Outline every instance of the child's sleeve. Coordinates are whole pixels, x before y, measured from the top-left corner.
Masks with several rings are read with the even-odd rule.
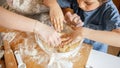
[[[106,30],[111,30],[115,29],[120,28],[120,16],[118,11],[116,7],[112,8],[111,7],[107,9],[104,15],[104,21]]]

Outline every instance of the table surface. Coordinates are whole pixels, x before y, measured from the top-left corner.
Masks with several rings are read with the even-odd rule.
[[[120,57],[115,56],[105,53],[94,50],[91,50],[88,60],[86,66],[89,68],[90,68],[90,66],[93,68],[120,68]]]
[[[80,59],[79,61],[78,59],[78,61],[74,63],[73,68],[85,68],[86,63],[88,59],[88,58],[91,48],[89,45],[85,44],[84,43],[84,47],[80,52],[80,56],[81,54]],[[43,68],[44,66],[37,64],[33,61],[25,63],[27,64],[27,68]],[[28,60],[24,59],[25,60],[27,61]]]
[[[87,44],[83,44],[82,49],[80,51],[80,60],[78,60],[78,61],[74,63],[73,67],[76,68],[84,68],[88,59],[88,58],[90,51],[92,48],[91,46]],[[27,67],[28,68],[41,68],[42,66],[38,64],[37,64],[33,61],[28,62],[26,63]],[[4,28],[0,28],[0,32],[5,31],[5,29]],[[16,46],[17,45],[13,45],[11,46]],[[2,63],[4,61],[3,59]],[[28,59],[23,59],[26,60]],[[1,60],[0,62],[1,64]],[[4,68],[4,66],[2,67]],[[7,29],[7,31],[8,31],[8,30]],[[13,47],[13,48],[14,48],[15,47]],[[5,63],[6,63],[6,62],[5,61]],[[4,65],[4,64],[3,63],[3,65]]]

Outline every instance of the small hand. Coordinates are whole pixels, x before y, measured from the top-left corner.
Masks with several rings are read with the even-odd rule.
[[[62,43],[59,45],[62,47],[65,45],[70,43],[77,38],[80,34],[76,29],[75,31],[74,31],[71,33],[65,34],[61,36]]]
[[[63,45],[70,44],[68,43],[72,42],[73,39],[71,39],[71,34],[65,34],[61,36],[61,40],[62,40],[61,44],[58,46],[63,47],[65,46]]]
[[[79,39],[83,38],[83,34],[82,34],[84,30],[84,28],[82,27],[78,27],[80,28],[76,28],[73,32],[64,34],[61,36],[61,41],[62,41],[60,45],[62,47],[65,45],[70,43],[77,38],[78,39]]]
[[[74,27],[79,27],[83,26],[83,23],[81,19],[79,18],[81,17],[76,14],[72,14],[69,12],[67,12],[65,16],[66,23],[71,27],[74,29]]]

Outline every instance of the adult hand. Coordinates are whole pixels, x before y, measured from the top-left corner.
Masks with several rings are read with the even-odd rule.
[[[62,11],[58,4],[55,5],[51,7],[50,8],[50,18],[53,25],[56,31],[57,30],[58,32],[62,32],[60,31],[63,30],[63,26],[64,16]]]
[[[40,35],[41,39],[45,41],[47,43],[49,44],[47,45],[51,45],[55,47],[59,45],[61,42],[60,36],[59,33],[56,32],[53,28],[46,25],[45,24],[37,23],[35,29],[35,33],[38,33]]]

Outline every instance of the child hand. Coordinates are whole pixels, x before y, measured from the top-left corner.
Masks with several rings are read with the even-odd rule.
[[[58,32],[62,32],[60,31],[63,30],[63,22],[64,18],[61,8],[60,9],[59,5],[55,5],[57,6],[50,7],[50,15],[51,21],[56,31],[57,30]]]
[[[69,12],[68,11],[65,15],[65,19],[67,24],[74,29],[76,27],[80,27],[84,25],[82,24],[84,24],[80,18],[81,17],[76,14],[72,14]]]
[[[62,47],[65,45],[70,43],[74,40],[80,35],[80,31],[76,30],[71,33],[62,35],[61,37],[62,43],[59,45]]]

